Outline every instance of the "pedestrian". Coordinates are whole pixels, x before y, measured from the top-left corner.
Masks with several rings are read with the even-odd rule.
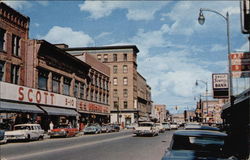
[[[52,129],[53,131],[54,126],[53,122],[51,121],[49,125],[51,131]]]

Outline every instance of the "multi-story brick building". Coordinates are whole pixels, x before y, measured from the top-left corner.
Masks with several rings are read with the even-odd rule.
[[[29,21],[30,21],[29,17],[25,16],[13,9],[8,6],[4,3],[0,2],[0,81],[3,81],[15,84],[24,85],[25,73],[25,65],[26,41],[28,39],[29,31]]]
[[[93,47],[69,48],[65,48],[64,50],[73,55],[81,54],[81,53],[85,52],[95,56],[96,59],[110,67],[111,72],[110,73],[110,79],[111,81],[110,94],[111,118],[111,122],[114,123],[128,124],[132,123],[137,122],[140,115],[140,113],[145,113],[145,108],[138,108],[138,85],[137,62],[137,53],[139,52],[138,48],[134,45],[126,45],[124,46],[115,46]]]
[[[153,111],[152,111],[154,118],[155,116],[158,120],[158,122],[163,123],[161,122],[167,121],[166,112],[166,105],[160,104],[155,104],[153,107]]]

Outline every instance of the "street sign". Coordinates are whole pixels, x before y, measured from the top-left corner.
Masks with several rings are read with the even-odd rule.
[[[223,98],[228,98],[229,94],[228,89],[229,89],[228,80],[228,74],[226,73],[215,73],[217,74],[212,74],[212,78],[213,92],[213,97],[218,99],[222,98],[225,99]]]
[[[232,77],[237,78],[243,78],[250,77],[250,52],[240,52],[238,53],[234,53],[230,54],[231,64]]]

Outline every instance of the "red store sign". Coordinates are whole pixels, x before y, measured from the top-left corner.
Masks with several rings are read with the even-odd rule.
[[[61,107],[72,108],[76,108],[76,98],[62,95],[50,92],[22,86],[12,84],[4,82],[0,82],[0,97],[1,99],[12,100],[23,102],[34,103],[39,104],[56,106]]]
[[[96,113],[109,113],[109,107],[98,104],[93,103],[85,101],[79,100],[77,102],[77,108],[81,111],[91,112]]]

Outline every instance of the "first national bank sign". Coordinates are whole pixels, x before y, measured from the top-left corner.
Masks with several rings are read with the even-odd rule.
[[[50,92],[36,89],[12,84],[3,82],[0,82],[0,98],[2,99],[19,101],[20,102],[25,102],[38,104],[56,106],[61,107],[72,108],[76,108],[76,98]]]

